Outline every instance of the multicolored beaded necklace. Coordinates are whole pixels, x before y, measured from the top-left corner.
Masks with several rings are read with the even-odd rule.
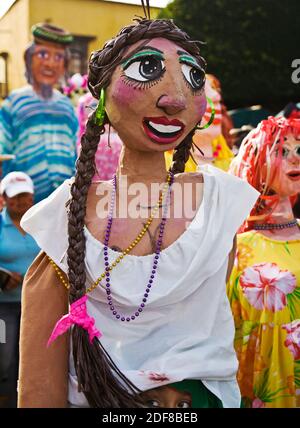
[[[162,216],[162,219],[159,228],[159,235],[156,244],[156,249],[150,277],[141,303],[135,312],[130,316],[126,316],[121,314],[115,309],[111,293],[110,265],[108,259],[108,246],[113,220],[113,216],[117,186],[116,177],[115,175],[113,179],[113,191],[111,199],[110,208],[105,236],[104,247],[104,258],[106,281],[106,291],[108,304],[113,315],[117,320],[130,322],[136,319],[143,311],[153,284],[158,265],[161,249],[164,230],[167,218],[166,217],[170,199],[171,189],[174,179],[174,175],[170,172],[169,188],[166,197],[166,201]]]
[[[173,175],[170,171],[168,174],[167,180],[164,186],[161,194],[157,202],[151,211],[151,213],[146,223],[136,237],[128,247],[113,261],[109,267],[110,271],[114,269],[124,258],[127,255],[131,252],[140,241],[143,237],[149,228],[152,223],[158,209],[162,206],[162,202],[164,198],[166,192],[169,188],[171,182],[174,178]],[[63,275],[59,268],[53,260],[48,256],[50,263],[55,270],[58,277],[66,289],[70,289],[69,283],[65,280]],[[103,272],[90,287],[87,288],[86,291],[88,293],[92,292],[101,282],[106,276],[106,272]],[[167,207],[169,205],[169,202],[163,205]]]
[[[291,221],[286,223],[277,223],[255,224],[253,227],[253,229],[258,230],[272,230],[276,229],[277,230],[279,229],[290,228],[298,225],[298,223],[297,219],[295,219]]]

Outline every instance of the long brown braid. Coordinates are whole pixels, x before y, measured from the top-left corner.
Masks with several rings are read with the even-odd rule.
[[[141,402],[138,395],[140,391],[122,374],[111,359],[99,340],[96,337],[91,345],[87,332],[79,326],[74,326],[72,333],[74,363],[78,381],[78,390],[84,393],[91,407],[141,407]],[[68,260],[68,276],[70,287],[70,304],[86,294],[85,252],[86,248],[84,229],[84,224],[88,191],[95,171],[95,155],[100,137],[104,132],[104,125],[100,127],[94,124],[94,112],[89,119],[84,133],[81,140],[81,152],[76,164],[76,171],[75,180],[71,188],[71,199],[69,209],[69,222],[68,231],[69,235]],[[170,20],[159,20],[139,19],[136,24],[124,27],[115,38],[106,43],[103,49],[93,53],[90,58],[88,85],[93,96],[99,100],[101,90],[109,85],[114,70],[123,61],[126,49],[131,45],[141,40],[163,37],[176,43],[195,57],[201,67],[205,68],[205,62],[200,55],[198,43],[193,41]],[[176,149],[174,156],[173,169],[177,172],[184,170],[184,164],[188,158],[192,140],[193,130]]]
[[[192,139],[195,131],[194,128],[176,148],[174,151],[172,160],[172,164],[170,170],[172,172],[175,174],[179,173],[184,172],[185,169],[185,165],[188,160],[190,155],[190,151],[193,143]]]

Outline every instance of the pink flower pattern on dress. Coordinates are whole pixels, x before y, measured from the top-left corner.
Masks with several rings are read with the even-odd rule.
[[[284,343],[285,345],[290,351],[293,354],[294,360],[300,360],[300,319],[297,319],[288,324],[286,324],[282,327],[287,331],[287,337]]]
[[[240,278],[240,284],[244,294],[251,305],[257,309],[260,310],[266,309],[274,312],[282,310],[287,304],[286,296],[294,291],[296,284],[296,276],[287,270],[282,270],[274,263],[260,263],[247,268],[243,272]]]
[[[255,398],[252,403],[252,408],[265,408],[265,403],[261,400],[259,398]]]

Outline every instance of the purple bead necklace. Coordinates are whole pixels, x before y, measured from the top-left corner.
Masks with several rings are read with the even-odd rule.
[[[108,246],[113,220],[113,216],[115,201],[117,187],[116,174],[113,178],[113,192],[111,198],[109,214],[104,243],[104,258],[106,281],[106,291],[108,304],[113,315],[117,320],[130,322],[134,320],[142,313],[145,306],[154,281],[155,276],[158,266],[160,255],[164,230],[167,218],[166,217],[170,199],[171,189],[174,180],[174,176],[171,172],[169,186],[166,197],[166,200],[159,229],[159,235],[156,244],[156,249],[150,277],[141,303],[135,312],[130,316],[126,316],[119,313],[115,308],[111,294],[110,271],[110,267],[108,259]]]

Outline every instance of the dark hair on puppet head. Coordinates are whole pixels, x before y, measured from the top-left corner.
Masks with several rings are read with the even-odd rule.
[[[199,46],[202,42],[192,41],[188,35],[177,27],[172,20],[156,19],[157,20],[142,19],[135,19],[136,23],[125,27],[120,31],[116,37],[106,43],[102,49],[91,54],[89,65],[88,86],[92,94],[95,98],[99,99],[101,89],[105,88],[109,85],[112,73],[117,66],[123,61],[125,53],[129,46],[139,41],[161,37],[174,42],[193,55],[201,66],[205,71],[206,63],[200,54]]]
[[[138,397],[139,390],[118,370],[97,338],[90,344],[86,331],[76,325],[72,332],[74,362],[80,390],[84,393],[91,407],[140,407],[141,403]],[[69,207],[69,220],[68,231],[69,235],[68,260],[68,273],[70,288],[70,304],[83,296],[86,292],[85,254],[86,246],[84,231],[84,224],[88,191],[95,171],[95,155],[100,137],[104,132],[104,125],[100,126],[95,124],[95,112],[89,118],[86,128],[81,140],[81,152],[77,161],[75,179],[71,187],[71,199]],[[160,37],[173,41],[194,56],[205,69],[205,62],[200,55],[198,43],[193,41],[170,20],[159,20],[139,19],[135,24],[123,28],[115,38],[107,42],[103,48],[91,55],[89,65],[88,87],[95,98],[99,99],[101,90],[109,86],[113,72],[124,59],[127,48],[138,41]],[[176,152],[173,168],[178,172],[182,165],[182,159],[187,157],[192,142],[191,138],[193,131],[192,131],[179,146]],[[108,122],[109,118],[105,117],[104,123]]]

